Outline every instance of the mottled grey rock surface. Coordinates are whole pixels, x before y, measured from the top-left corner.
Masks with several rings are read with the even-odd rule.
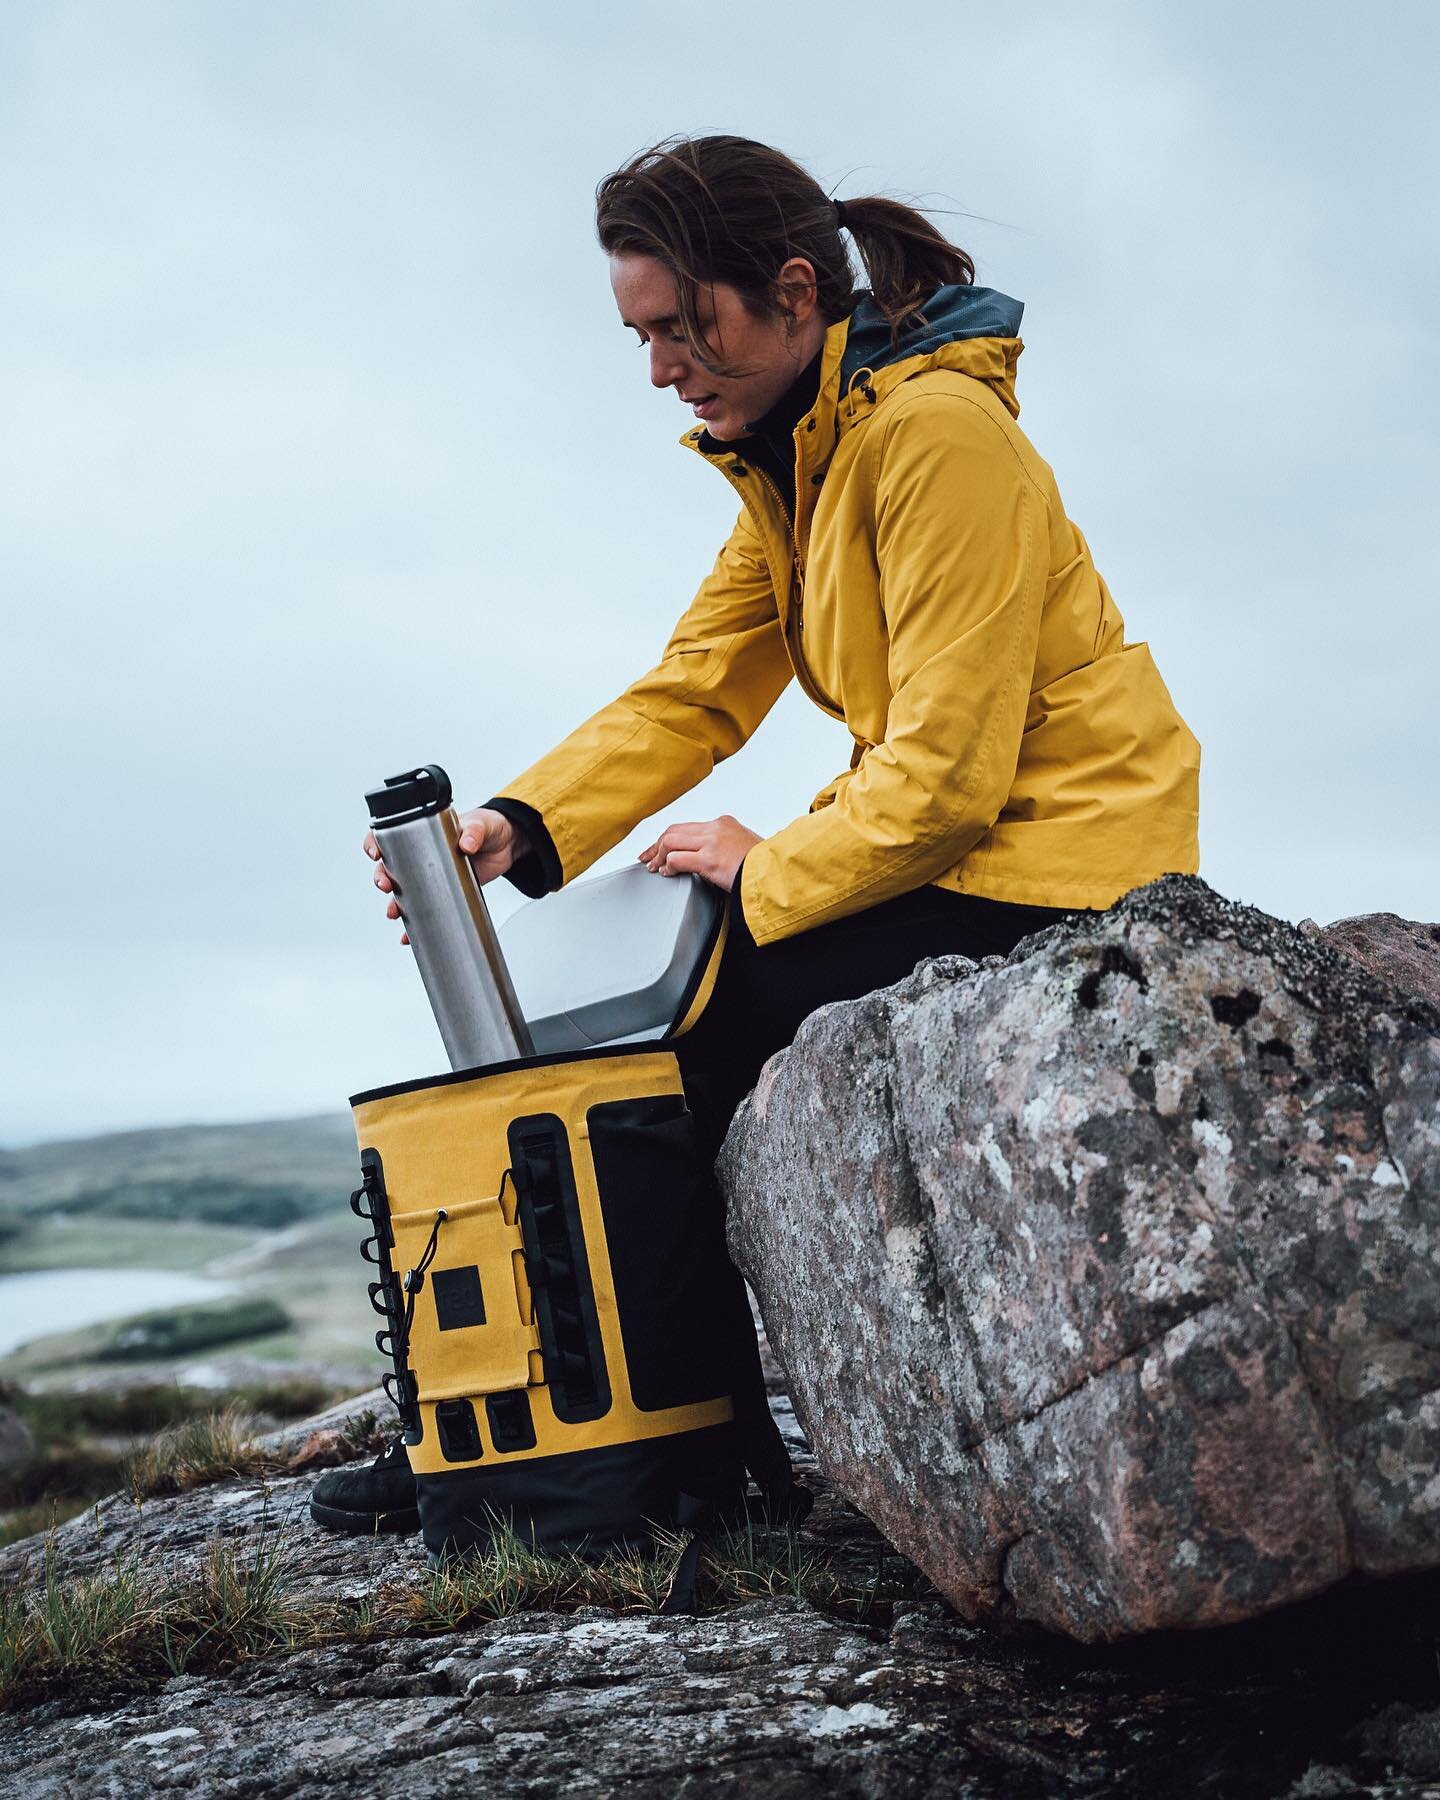
[[[201,1796],[311,1793],[537,1795],[576,1793],[801,1795],[814,1793],[963,1794],[991,1757],[969,1744],[944,1665],[900,1631],[883,1638],[837,1625],[796,1600],[738,1607],[716,1620],[676,1620],[600,1613],[520,1615],[476,1632],[307,1653],[252,1667],[222,1682],[182,1677],[140,1703],[28,1726],[10,1759],[10,1777],[26,1796],[121,1795],[175,1787]]]
[[[803,1427],[827,1475],[972,1620],[1026,1619],[1086,1641],[1236,1621],[1321,1591],[1353,1572],[1392,1574],[1440,1564],[1440,1013],[1290,925],[1222,899],[1197,879],[1167,877],[1105,913],[1059,926],[982,965],[939,958],[896,987],[812,1015],[739,1112],[722,1156],[734,1253],[753,1283]]]
[[[1316,930],[1321,941],[1355,959],[1403,992],[1417,995],[1440,1007],[1440,924],[1408,920],[1390,912],[1348,917]]]

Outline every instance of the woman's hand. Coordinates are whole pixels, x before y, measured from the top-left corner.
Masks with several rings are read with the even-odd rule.
[[[501,814],[488,808],[477,808],[458,815],[460,827],[459,848],[468,858],[481,885],[505,873],[530,847],[527,839]],[[373,883],[384,893],[394,893],[394,884],[384,865],[375,835],[370,831],[363,842],[364,852],[377,864]],[[392,898],[387,905],[386,916],[394,921],[401,917],[398,903]],[[409,944],[408,934],[402,932],[401,944]]]
[[[652,871],[665,875],[693,872],[726,891],[731,889],[741,862],[750,848],[763,840],[731,816],[725,815],[711,821],[675,824],[666,827],[654,843],[637,858]]]

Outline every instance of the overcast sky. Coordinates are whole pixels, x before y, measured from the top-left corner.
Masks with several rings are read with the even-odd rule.
[[[1118,601],[1203,744],[1202,871],[1219,890],[1295,919],[1382,909],[1438,917],[1435,753],[1437,352],[1440,6],[1415,4],[951,4],[920,16],[867,4],[588,5],[7,0],[0,12],[0,496],[7,895],[0,1144],[143,1124],[309,1112],[444,1065],[417,976],[382,915],[359,851],[365,787],[417,761],[444,762],[468,804],[482,799],[650,664],[731,523],[731,489],[674,442],[689,420],[616,320],[590,212],[596,179],[658,135],[718,128],[778,143],[842,196],[887,191],[934,207],[990,284],[1026,301],[1021,415]],[[792,689],[747,748],[665,818],[734,813],[761,833],[780,826],[848,759],[849,737]]]

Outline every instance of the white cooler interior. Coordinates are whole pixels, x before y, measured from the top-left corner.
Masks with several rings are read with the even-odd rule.
[[[499,939],[538,1054],[658,1038],[671,1027],[713,942],[726,899],[721,890],[693,875],[661,877],[638,864],[611,874],[587,878],[521,907],[499,927]]]

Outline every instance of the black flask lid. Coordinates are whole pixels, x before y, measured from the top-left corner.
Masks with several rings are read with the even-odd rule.
[[[383,787],[368,791],[365,796],[372,823],[377,826],[390,826],[440,813],[450,806],[452,799],[451,783],[444,769],[437,765],[426,765],[385,779]]]

